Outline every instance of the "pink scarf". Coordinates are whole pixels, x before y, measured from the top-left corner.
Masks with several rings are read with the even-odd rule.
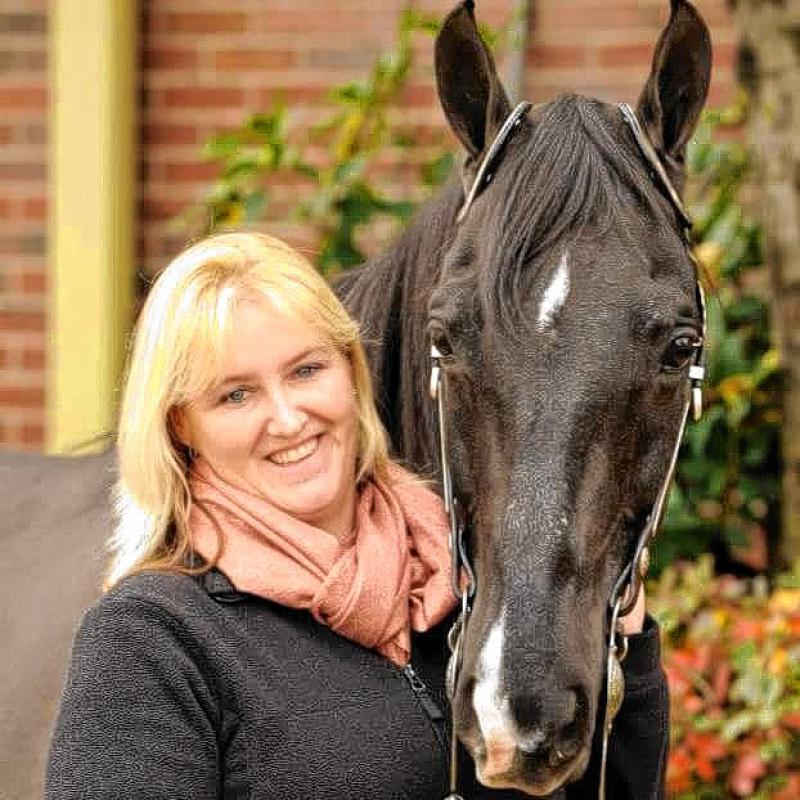
[[[290,516],[263,499],[226,483],[202,460],[196,463],[189,483],[195,503],[189,520],[193,549],[208,561],[216,557],[219,540],[217,528],[197,503],[213,515],[223,536],[223,549],[216,563],[238,590],[260,596],[289,607],[307,609],[318,620],[341,635],[377,652],[402,667],[410,660],[411,629],[424,632],[442,620],[455,605],[450,582],[451,567],[447,544],[448,522],[440,499],[399,467],[391,466],[389,482],[367,482],[357,498],[355,530],[349,542],[342,542],[333,535]]]

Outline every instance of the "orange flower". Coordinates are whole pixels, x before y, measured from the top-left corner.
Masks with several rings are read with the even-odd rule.
[[[772,800],[796,800],[800,795],[800,773],[792,773],[786,776],[787,782],[785,786],[775,794],[773,795]]]
[[[760,640],[763,635],[763,622],[745,618],[739,618],[734,621],[731,626],[730,633],[732,638],[737,641],[756,640]]]
[[[711,782],[716,779],[717,775],[716,769],[711,761],[699,757],[695,762],[694,768],[697,775],[705,782]]]
[[[694,731],[688,731],[685,738],[687,746],[691,748],[699,758],[714,760],[718,760],[724,758],[727,753],[726,747],[724,743],[716,733],[702,733]]]
[[[679,746],[674,748],[670,753],[667,772],[667,781],[670,793],[678,793],[687,791],[692,788],[691,770],[692,768],[692,760],[684,747]]]
[[[792,729],[800,731],[800,712],[789,712],[784,714],[781,720],[783,724]]]

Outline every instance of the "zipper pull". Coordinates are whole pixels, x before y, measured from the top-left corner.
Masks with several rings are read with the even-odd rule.
[[[428,688],[422,679],[409,662],[402,670],[412,689],[426,713],[432,721],[440,722],[445,720],[444,714],[430,694]]]

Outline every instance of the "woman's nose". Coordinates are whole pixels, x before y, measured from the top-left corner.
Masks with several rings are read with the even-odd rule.
[[[284,437],[291,437],[302,431],[308,419],[307,415],[285,390],[273,392],[270,412],[267,421],[266,430],[269,436]]]

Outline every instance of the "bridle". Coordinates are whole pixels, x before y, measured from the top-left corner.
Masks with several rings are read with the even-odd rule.
[[[619,621],[633,610],[643,580],[649,568],[651,543],[658,533],[677,463],[680,448],[690,411],[697,422],[702,414],[702,385],[704,378],[704,345],[706,333],[706,312],[704,294],[699,279],[697,262],[692,251],[690,237],[692,222],[657,153],[630,105],[619,104],[619,109],[646,161],[652,180],[667,196],[677,213],[689,256],[695,266],[695,294],[701,318],[702,338],[687,372],[688,389],[680,425],[665,477],[639,536],[631,559],[622,571],[613,587],[609,601],[610,616],[606,676],[606,700],[598,800],[605,800],[605,784],[608,744],[614,720],[623,702],[625,689],[621,664],[627,653],[627,638],[620,632]],[[475,574],[465,544],[466,515],[454,495],[446,430],[447,405],[445,376],[441,366],[442,353],[432,344],[430,394],[436,405],[443,494],[446,511],[449,516],[453,590],[460,603],[460,612],[448,635],[451,656],[447,666],[446,689],[452,706],[462,655],[464,632],[471,610],[471,603],[477,587]],[[463,222],[475,200],[491,181],[499,159],[508,141],[532,106],[527,100],[518,104],[504,122],[480,165],[463,205],[457,216],[457,224]],[[452,712],[450,767],[450,793],[445,800],[464,800],[458,793],[456,713]]]

